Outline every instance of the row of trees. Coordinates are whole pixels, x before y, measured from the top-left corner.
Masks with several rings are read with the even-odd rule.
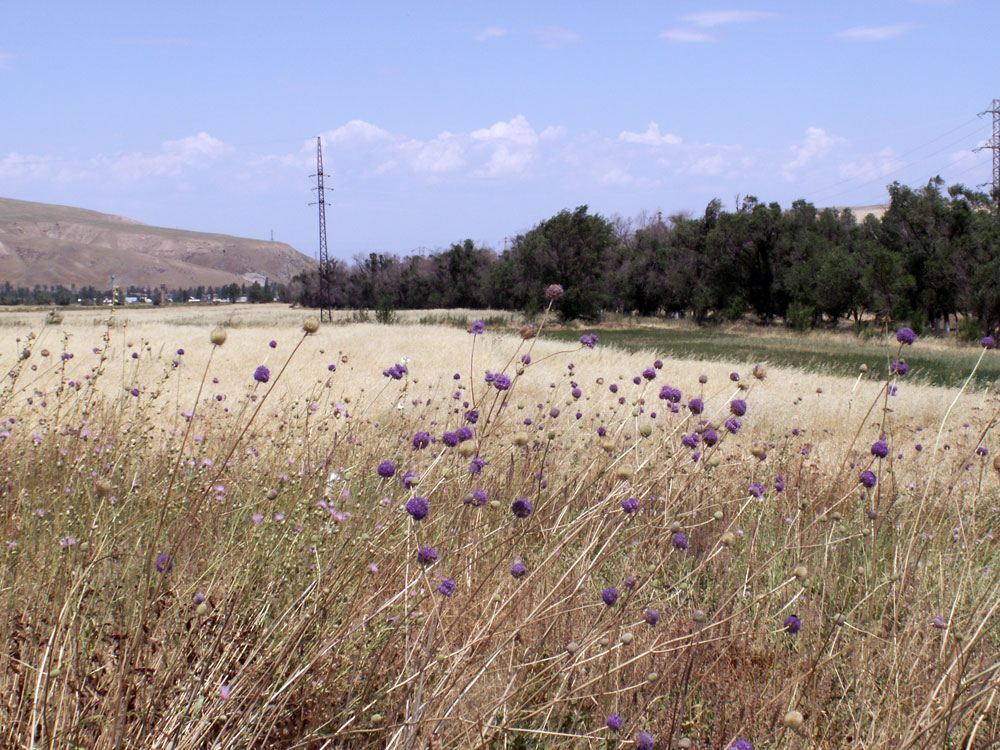
[[[1000,324],[1000,229],[988,195],[957,185],[946,190],[939,177],[917,190],[895,183],[889,187],[890,205],[881,219],[871,215],[858,222],[849,210],[817,209],[807,201],[796,201],[788,211],[748,196],[732,211],[725,211],[718,199],[709,203],[703,215],[610,220],[589,212],[586,206],[560,212],[514,240],[512,247],[500,254],[467,240],[440,252],[402,257],[375,253],[357,257],[351,265],[336,261],[328,269],[333,308],[426,308],[481,307],[535,311],[543,304],[545,286],[556,281],[567,289],[559,310],[568,318],[596,319],[605,311],[690,315],[701,323],[754,316],[764,323],[780,319],[797,328],[876,317],[909,323],[915,329],[948,327],[962,319],[970,333],[995,331]],[[322,304],[322,286],[316,273],[296,277],[289,290],[289,296],[313,307]]]
[[[200,285],[196,287],[168,289],[131,286],[117,288],[118,302],[123,301],[125,297],[149,298],[155,306],[169,301],[184,302],[190,299],[235,301],[243,296],[250,303],[263,303],[283,299],[285,293],[283,285],[273,284],[266,280],[264,286],[256,282],[250,285],[233,283],[221,286]],[[72,285],[68,288],[61,285],[36,285],[32,287],[16,287],[5,281],[0,287],[0,305],[51,305],[64,306],[76,304],[89,305],[99,305],[105,300],[112,300],[111,288],[101,290],[91,285],[79,287]]]

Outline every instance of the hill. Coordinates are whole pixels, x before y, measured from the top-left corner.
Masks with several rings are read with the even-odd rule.
[[[127,218],[79,208],[0,198],[0,283],[7,282],[14,286],[57,285],[106,287],[113,272],[119,285],[174,288],[260,281],[265,277],[276,283],[286,283],[296,274],[314,267],[315,261],[284,243],[151,226]]]

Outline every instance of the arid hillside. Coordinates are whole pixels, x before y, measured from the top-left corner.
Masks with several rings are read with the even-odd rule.
[[[276,283],[285,283],[295,275],[313,266],[314,260],[283,243],[151,226],[126,218],[78,208],[0,198],[0,282],[8,282],[15,286],[53,285],[106,287],[113,272],[119,285],[183,287],[251,282],[265,277]]]

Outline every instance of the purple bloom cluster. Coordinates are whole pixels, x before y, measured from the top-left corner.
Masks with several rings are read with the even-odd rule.
[[[494,387],[499,391],[507,391],[511,386],[512,382],[509,376],[505,374],[497,374],[493,382]]]
[[[802,624],[802,620],[797,615],[793,614],[786,617],[783,621],[785,631],[791,634],[796,634],[801,630]]]
[[[390,377],[395,380],[401,380],[404,374],[408,373],[408,369],[404,364],[396,363],[382,372],[383,376]]]
[[[649,608],[645,610],[644,617],[645,621],[650,625],[655,626],[658,621],[660,616],[659,611],[653,608]]]
[[[270,376],[270,372],[268,368],[264,365],[259,365],[256,369],[253,376],[256,381],[262,383],[267,383]]]
[[[654,368],[645,368],[642,373],[642,377],[648,381],[650,381],[656,378],[656,372]]]
[[[765,494],[765,488],[761,483],[757,482],[753,482],[749,487],[749,493],[755,497],[760,498]]]
[[[415,450],[425,448],[430,444],[430,437],[429,433],[422,431],[417,431],[412,438],[412,445]]]
[[[406,503],[405,508],[414,520],[419,521],[424,519],[429,514],[429,504],[425,498],[417,496],[412,498]]]
[[[980,340],[980,344],[983,348],[988,349],[995,349],[996,345],[995,339],[991,336],[987,335]]]
[[[679,403],[682,397],[681,391],[668,385],[664,385],[661,389],[659,395],[660,399],[673,403]]]
[[[638,510],[638,502],[635,497],[630,497],[621,502],[621,507],[624,513],[628,514],[632,514]]]
[[[688,540],[685,534],[678,532],[673,534],[671,540],[674,547],[681,550],[688,550]]]
[[[599,344],[599,336],[596,334],[585,334],[580,337],[579,341],[582,345],[588,348],[593,349],[598,342]]]
[[[613,713],[608,716],[606,720],[606,726],[611,730],[617,732],[623,727],[623,720],[621,716]]]
[[[395,475],[396,469],[395,464],[390,460],[384,460],[378,465],[377,470],[378,475],[383,478],[390,478]]]
[[[512,502],[511,509],[515,516],[522,519],[526,518],[532,514],[533,510],[532,504],[525,498],[521,498]]]
[[[877,479],[874,473],[868,470],[867,470],[860,473],[859,478],[860,483],[869,489],[875,487]]]
[[[889,450],[886,441],[881,439],[872,444],[870,451],[872,455],[882,459],[887,457]]]
[[[905,345],[912,345],[916,339],[916,334],[910,327],[905,327],[898,330],[896,336],[898,342]]]
[[[619,597],[619,591],[614,587],[607,587],[602,590],[601,598],[605,604],[610,607],[616,603]]]
[[[635,745],[636,750],[654,750],[655,744],[655,737],[652,735],[644,731],[639,731],[636,736],[635,741]]]
[[[909,370],[909,366],[904,360],[892,360],[890,366],[890,373],[898,375],[901,377],[906,375]]]
[[[485,329],[485,324],[482,320],[474,322],[467,330],[469,334],[478,335],[484,333]]]
[[[718,441],[718,435],[716,431],[710,427],[703,430],[701,437],[706,446],[710,447],[715,445]]]
[[[731,413],[736,417],[740,417],[744,416],[747,410],[747,405],[745,400],[741,399],[733,399],[729,405]]]
[[[696,415],[701,414],[704,410],[704,404],[701,398],[692,398],[688,403],[688,407],[692,414]]]
[[[428,565],[438,560],[438,553],[432,546],[421,546],[417,552],[417,559],[421,564]]]
[[[725,421],[724,425],[729,433],[735,434],[741,429],[742,425],[741,421],[734,417],[730,417]]]
[[[681,441],[684,446],[692,449],[696,447],[701,437],[696,433],[692,433],[690,434],[686,434],[682,436]]]
[[[510,570],[510,573],[513,578],[518,579],[522,577],[528,572],[520,557],[516,557],[515,561]]]
[[[451,596],[456,588],[456,583],[453,579],[443,578],[440,584],[436,589],[445,596]]]

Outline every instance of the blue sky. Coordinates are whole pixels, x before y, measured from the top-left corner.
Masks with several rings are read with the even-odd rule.
[[[327,211],[330,255],[442,248],[467,237],[497,247],[562,209],[585,204],[605,216],[702,211],[713,197],[731,209],[738,194],[788,204],[802,197],[820,206],[878,204],[893,179],[916,187],[935,175],[974,186],[990,179],[990,152],[971,152],[990,136],[991,120],[976,116],[1000,96],[995,32],[1000,26],[1000,2],[893,0],[823,3],[759,0],[750,4],[687,2],[286,2],[46,2],[6,4],[0,29],[0,86],[6,110],[0,122],[0,196],[93,208],[164,226],[283,240],[310,255],[316,254],[316,209],[310,206],[316,135],[322,135],[330,205]]]

